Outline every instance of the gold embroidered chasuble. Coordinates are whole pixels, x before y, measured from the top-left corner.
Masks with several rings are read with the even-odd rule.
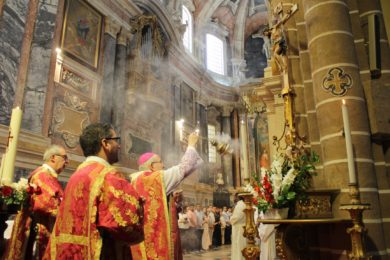
[[[131,246],[131,248],[133,259],[145,259],[149,260],[153,259],[164,259],[169,260],[174,259],[173,248],[173,242],[171,234],[171,227],[170,218],[165,190],[163,181],[162,172],[158,171],[154,172],[142,172],[133,182],[134,187],[144,200],[144,232],[145,240],[140,244]]]
[[[127,180],[126,180],[112,167],[96,161],[88,161],[81,164],[70,179],[65,191],[64,199],[60,207],[58,217],[46,251],[44,259],[99,259],[107,254],[102,252],[102,248],[116,248],[118,244],[125,245],[128,249],[131,243],[139,243],[143,238],[143,233],[139,197],[137,193]],[[128,258],[127,256],[119,255],[111,255],[110,259]],[[102,245],[107,242],[111,245]],[[115,253],[115,249],[111,252]]]

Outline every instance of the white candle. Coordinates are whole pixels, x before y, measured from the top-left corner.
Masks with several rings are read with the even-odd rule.
[[[351,184],[355,184],[356,182],[355,167],[353,155],[353,149],[351,137],[351,133],[350,129],[349,120],[348,109],[345,103],[345,99],[342,102],[342,112],[344,127],[344,132],[346,143],[347,159],[348,163],[349,181]]]
[[[10,134],[8,142],[8,146],[5,153],[4,166],[2,166],[2,174],[0,183],[9,184],[13,181],[14,169],[16,155],[18,139],[22,118],[22,111],[18,106],[12,110],[11,120],[9,130],[9,134]]]

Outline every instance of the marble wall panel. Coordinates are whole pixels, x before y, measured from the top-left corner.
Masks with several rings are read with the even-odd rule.
[[[36,21],[34,35],[31,52],[27,82],[25,90],[24,111],[22,126],[24,128],[36,132],[41,132],[45,100],[49,78],[50,61],[52,50],[52,40],[54,35],[56,15],[58,6],[58,1],[45,2],[40,2],[39,7],[38,16]]]
[[[3,14],[0,21],[0,97],[0,123],[3,124],[8,125],[10,120],[11,112],[14,99],[16,84],[17,73],[19,65],[20,53],[25,22],[25,18],[27,11],[27,6],[28,0],[14,0],[12,1],[6,1],[4,5]]]

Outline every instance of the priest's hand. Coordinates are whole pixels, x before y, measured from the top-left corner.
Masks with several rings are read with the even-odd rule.
[[[199,135],[195,132],[191,133],[188,137],[188,145],[189,147],[193,147],[195,148],[197,143],[199,139]]]

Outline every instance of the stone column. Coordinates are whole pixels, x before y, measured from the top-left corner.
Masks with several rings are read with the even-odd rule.
[[[104,60],[103,69],[103,81],[101,95],[102,93],[101,102],[101,106],[100,121],[102,122],[113,123],[112,113],[114,108],[113,107],[116,102],[113,98],[115,92],[114,83],[114,75],[116,52],[116,41],[117,35],[121,27],[114,21],[110,17],[106,17],[105,20],[104,46],[103,55],[104,55],[103,62]]]
[[[322,158],[325,178],[323,184],[326,188],[343,190],[333,207],[338,208],[337,203],[349,203],[348,184],[348,170],[345,140],[340,132],[343,128],[341,112],[341,101],[345,98],[350,114],[350,122],[354,152],[354,158],[358,180],[362,193],[362,202],[371,204],[371,210],[365,213],[365,220],[372,243],[367,252],[377,253],[385,251],[382,224],[379,220],[380,212],[377,193],[363,191],[377,190],[377,184],[374,167],[371,147],[370,130],[367,109],[359,71],[359,65],[356,52],[349,13],[350,9],[345,1],[302,0],[306,25],[309,52],[312,69],[312,75],[314,91],[316,112],[318,124],[321,148],[323,152]],[[335,211],[335,217],[348,217],[345,212]],[[330,16],[333,22],[328,22]]]
[[[247,124],[247,119],[246,114],[242,114],[241,116],[240,114],[240,127],[239,125],[240,133],[240,142],[241,168],[241,180],[244,180],[250,178],[249,170],[248,149],[248,144],[247,137],[248,139]],[[241,181],[241,183],[246,183],[242,181]]]
[[[113,98],[114,108],[113,119],[113,123],[119,134],[121,130],[121,126],[124,116],[124,107],[126,103],[126,87],[127,77],[126,79],[127,71],[126,61],[127,55],[127,44],[131,34],[127,30],[122,27],[117,38],[116,47],[115,65],[114,74],[114,91]]]
[[[231,154],[227,154],[222,157],[222,165],[224,174],[224,178],[225,186],[228,187],[232,187],[233,185],[233,173],[232,162],[233,158]],[[222,111],[222,132],[227,135],[231,137],[232,135],[231,127],[231,123],[230,118],[231,120],[231,114],[234,108],[230,107],[224,107]]]
[[[303,103],[305,107],[304,113],[296,114],[298,123],[296,127],[298,132],[301,136],[305,135],[306,142],[310,145],[311,149],[317,152],[322,158],[322,151],[320,145],[319,129],[318,128],[316,112],[315,99],[313,85],[313,81],[311,76],[312,70],[310,60],[310,54],[308,50],[306,24],[302,2],[303,0],[299,0],[298,3],[299,8],[298,12],[294,15],[296,28],[297,28],[297,38],[298,44],[297,48],[299,51],[299,62],[298,66],[300,69],[301,79],[300,83],[302,87],[295,87],[296,94],[301,96],[301,98],[295,100],[294,104]],[[314,187],[325,178],[322,172],[322,166],[318,166],[317,169],[318,174],[314,180]]]
[[[377,237],[384,233],[385,246],[377,249],[378,251],[385,250],[382,248],[387,248],[387,256],[390,257],[390,227],[389,223],[382,220],[390,218],[390,212],[388,204],[390,197],[388,176],[388,172],[386,173],[385,153],[389,151],[386,138],[381,137],[387,129],[382,122],[386,122],[388,117],[377,111],[388,111],[384,101],[389,99],[388,83],[390,82],[390,50],[383,20],[383,15],[389,15],[382,12],[379,0],[364,1],[362,0],[349,0],[351,21],[352,26],[355,33],[355,44],[358,54],[359,63],[361,67],[360,74],[361,79],[366,95],[366,101],[369,106],[369,111],[371,127],[371,134],[375,136],[375,140],[372,144],[373,155],[375,164],[375,170],[377,181],[377,186],[373,184],[367,187],[366,191],[361,191],[362,196],[370,197],[370,200],[375,201],[374,198],[379,197],[379,203],[376,207],[380,208],[381,213],[376,215],[372,214],[364,219],[370,218],[371,222],[365,224],[369,231],[370,235],[375,234]],[[367,45],[375,44],[368,37],[370,29],[368,25],[368,18],[373,15],[379,15],[380,46],[381,74],[379,78],[371,78],[369,58],[375,53],[367,53]]]

